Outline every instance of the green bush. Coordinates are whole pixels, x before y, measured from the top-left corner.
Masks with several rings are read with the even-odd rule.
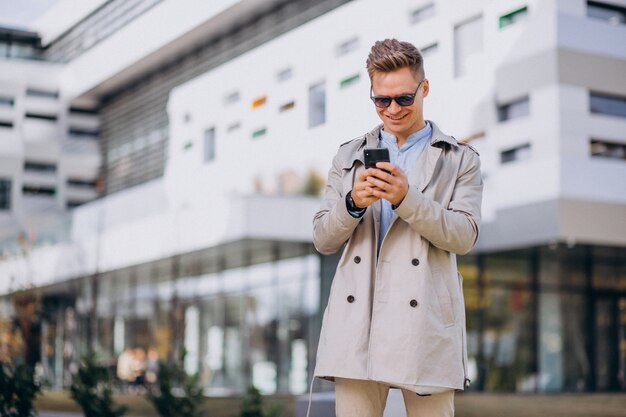
[[[122,417],[126,412],[128,407],[122,406],[116,406],[113,400],[110,379],[106,369],[97,365],[96,359],[94,355],[90,355],[83,358],[77,374],[73,379],[70,389],[71,398],[82,408],[85,417]]]
[[[282,413],[282,407],[275,405],[271,406],[268,410],[264,410],[263,399],[258,389],[252,385],[250,385],[242,399],[242,404],[240,414],[236,417],[279,417]]]
[[[35,381],[33,368],[21,363],[0,363],[0,416],[7,417],[30,417],[36,415],[33,404],[36,397],[40,392],[40,385]]]
[[[203,399],[202,391],[198,386],[198,375],[188,376],[180,364],[182,360],[180,362],[169,365],[160,361],[157,376],[156,385],[149,390],[147,394],[147,398],[153,405],[161,417],[198,417],[204,415],[199,409]]]

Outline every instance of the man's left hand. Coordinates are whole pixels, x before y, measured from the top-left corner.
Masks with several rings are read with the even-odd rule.
[[[371,184],[371,187],[366,188],[369,193],[377,197],[389,201],[392,205],[397,206],[402,202],[408,191],[408,179],[402,170],[396,165],[386,162],[378,162],[376,165],[376,174],[367,177],[367,181]]]

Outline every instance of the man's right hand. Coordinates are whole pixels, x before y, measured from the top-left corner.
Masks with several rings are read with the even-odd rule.
[[[354,185],[351,194],[352,199],[357,207],[362,208],[367,208],[372,204],[380,199],[371,194],[367,189],[372,187],[372,184],[366,179],[370,176],[374,175],[377,169],[371,168],[363,171],[356,177]]]

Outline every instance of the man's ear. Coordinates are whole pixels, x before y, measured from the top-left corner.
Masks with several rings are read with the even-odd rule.
[[[424,79],[422,87],[423,91],[423,97],[424,97],[428,96],[429,90],[429,81],[428,79]]]

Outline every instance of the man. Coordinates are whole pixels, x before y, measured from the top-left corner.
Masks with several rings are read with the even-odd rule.
[[[464,254],[471,250],[478,239],[482,190],[479,156],[473,149],[442,133],[433,122],[424,120],[422,105],[430,90],[420,52],[411,43],[390,39],[374,43],[366,62],[371,84],[371,98],[382,124],[370,132],[340,146],[330,170],[321,208],[314,217],[314,245],[321,254],[332,254],[345,246],[334,277],[321,331],[315,376],[336,381],[336,417],[382,417],[389,387],[402,389],[408,417],[441,417],[454,415],[454,391],[464,389],[468,383],[465,332],[465,316],[461,276],[457,273],[456,254]],[[378,162],[375,168],[364,169],[364,148],[389,148],[390,162]]]

